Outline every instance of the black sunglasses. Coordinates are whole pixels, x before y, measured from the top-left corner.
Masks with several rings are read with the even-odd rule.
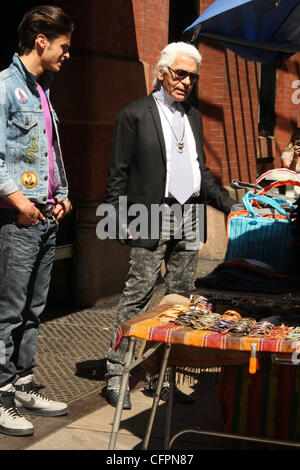
[[[193,83],[197,82],[199,79],[199,75],[198,73],[194,73],[188,72],[184,70],[180,69],[174,70],[170,67],[167,68],[172,71],[174,73],[175,77],[176,80],[180,80],[180,81],[188,77],[190,78],[190,82]]]

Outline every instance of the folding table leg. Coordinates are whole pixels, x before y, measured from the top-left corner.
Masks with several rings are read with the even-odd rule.
[[[176,373],[176,368],[174,367],[170,367],[171,371],[169,381],[170,385],[169,398],[167,404],[167,411],[166,418],[165,431],[164,446],[164,450],[168,450],[169,448],[170,439],[172,423],[173,410],[174,396],[174,388]]]
[[[128,350],[126,356],[124,368],[118,401],[114,417],[113,425],[110,440],[109,446],[109,450],[114,450],[121,419],[124,402],[125,397],[126,389],[128,383],[130,371],[130,367],[133,357],[135,344],[136,340],[134,337],[130,337]]]
[[[142,446],[142,450],[147,450],[154,420],[156,414],[157,408],[159,401],[163,382],[166,368],[171,348],[171,344],[167,343],[165,346],[165,350],[162,362],[159,376],[157,389],[156,389],[154,397],[151,411],[149,420]]]

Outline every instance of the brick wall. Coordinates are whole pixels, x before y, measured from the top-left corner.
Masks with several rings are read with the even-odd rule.
[[[168,43],[168,24],[169,0],[112,0],[85,0],[83,13],[82,2],[75,2],[71,0],[57,0],[56,4],[66,10],[73,18],[76,26],[72,39],[71,60],[55,78],[53,98],[55,106],[61,119],[61,138],[65,164],[70,188],[70,195],[74,201],[81,202],[100,201],[104,199],[113,126],[116,115],[126,104],[150,92],[153,75],[160,51]]]
[[[206,142],[206,150],[208,163],[225,185],[232,179],[254,180],[259,168],[256,163],[258,140],[258,122],[259,104],[258,99],[260,76],[260,65],[237,57],[233,54],[212,41],[206,42],[205,40],[200,42],[200,51],[203,55],[203,63],[199,89],[200,109],[203,113]],[[274,161],[271,166],[275,168],[281,166],[280,155],[288,143],[294,128],[300,126],[300,52],[284,62],[276,72],[275,124],[274,135]],[[201,0],[201,14],[214,0]]]
[[[136,38],[139,60],[145,65],[145,76],[148,93],[152,91],[152,84],[154,77],[157,63],[162,49],[167,45],[168,41],[169,2],[169,0],[162,1],[160,0],[132,0],[135,24]]]
[[[169,0],[86,0],[83,15],[81,2],[69,0],[56,1],[71,14],[77,24],[72,41],[71,60],[55,80],[55,103],[61,119],[62,141],[71,194],[75,201],[97,201],[104,199],[112,130],[116,114],[129,102],[151,91],[155,68],[161,50],[168,43]],[[220,183],[227,186],[232,179],[254,182],[258,169],[257,164],[258,129],[260,65],[238,57],[215,41],[201,39],[199,48],[203,57],[197,94],[199,108],[203,116],[206,155],[208,165]],[[291,97],[297,90],[292,88],[292,83],[299,79],[299,54],[285,63],[285,67],[277,71],[277,79],[275,145],[276,149],[275,166],[280,166],[280,155],[290,136],[293,126],[300,125],[299,106],[293,103]],[[200,0],[201,14],[214,0]],[[300,99],[300,93],[295,97]]]

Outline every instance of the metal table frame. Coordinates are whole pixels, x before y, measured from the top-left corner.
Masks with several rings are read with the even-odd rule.
[[[120,424],[125,396],[126,389],[129,379],[129,375],[131,370],[148,358],[159,348],[164,346],[164,352],[158,381],[158,385],[154,395],[151,411],[143,442],[142,449],[146,450],[148,446],[153,424],[157,409],[160,397],[160,393],[162,388],[164,376],[167,365],[171,347],[171,344],[167,343],[158,343],[151,347],[138,358],[133,360],[136,341],[136,338],[130,337],[127,354],[125,359],[125,363],[120,391],[119,398],[115,412],[109,446],[109,450],[114,450]],[[170,375],[170,391],[167,409],[167,413],[165,429],[165,441],[164,448],[168,450],[169,446],[172,414],[175,368],[172,366],[172,372]]]
[[[130,336],[128,350],[125,358],[125,362],[120,391],[119,398],[115,412],[108,450],[114,450],[120,425],[121,420],[126,389],[128,384],[130,371],[145,360],[155,353],[158,348],[163,347],[164,351],[159,376],[157,388],[154,396],[151,410],[142,445],[142,450],[147,450],[158,405],[166,368],[168,364],[168,360],[172,344],[159,342],[147,350],[138,358],[134,360],[134,354],[137,338]],[[176,370],[176,366],[171,366],[170,383],[170,390],[169,399],[167,403],[167,408],[164,435],[164,450],[170,450],[175,440],[181,435],[188,433],[195,433],[208,436],[219,437],[241,440],[258,442],[266,444],[293,447],[300,447],[300,443],[295,442],[272,439],[222,432],[204,430],[196,428],[192,429],[185,429],[176,434],[171,438],[171,433],[174,397],[174,387]]]

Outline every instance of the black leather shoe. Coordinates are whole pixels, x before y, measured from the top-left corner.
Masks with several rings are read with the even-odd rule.
[[[195,402],[195,398],[182,392],[176,387],[174,387],[174,393],[173,395],[174,403],[189,404],[191,404]],[[162,388],[160,395],[160,399],[164,401],[168,401],[169,398],[170,388],[169,386],[166,386]]]
[[[111,406],[116,407],[118,402],[119,396],[119,390],[113,389],[107,389],[106,392],[106,397],[108,402]],[[123,409],[127,409],[128,411],[132,407],[130,399],[130,392],[127,390],[126,389],[124,400]]]

